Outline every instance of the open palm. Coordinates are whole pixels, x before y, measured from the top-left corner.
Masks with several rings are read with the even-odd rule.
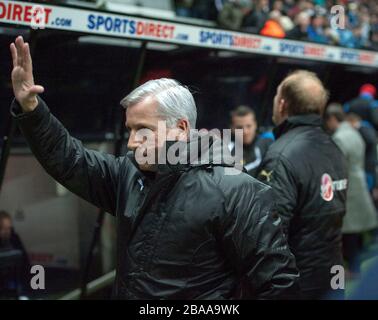
[[[12,83],[15,97],[25,112],[26,111],[32,111],[37,105],[37,94],[41,93],[45,90],[42,86],[36,85],[34,83],[32,68],[32,62],[28,43],[25,43],[22,37],[20,35],[10,46],[12,57],[13,62],[12,79]]]

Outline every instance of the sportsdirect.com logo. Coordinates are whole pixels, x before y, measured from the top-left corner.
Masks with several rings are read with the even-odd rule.
[[[334,196],[334,192],[337,191],[341,191],[347,189],[347,179],[337,180],[338,181],[333,181],[330,175],[326,173],[324,173],[321,178],[321,196],[324,200],[328,202],[332,200]]]
[[[26,5],[10,3],[0,2],[0,19],[5,19],[9,20],[29,23],[35,27],[42,28],[48,23],[51,10],[50,8],[45,8],[39,5]]]
[[[38,4],[34,5],[24,4],[20,3],[16,3],[5,1],[0,1],[0,22],[4,20],[17,23],[22,23],[30,25],[31,28],[36,29],[43,29],[47,26],[55,26],[67,28],[72,28],[72,19],[53,16],[53,9]]]

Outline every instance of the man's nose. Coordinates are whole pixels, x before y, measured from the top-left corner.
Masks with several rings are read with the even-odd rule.
[[[135,138],[135,134],[134,133],[130,133],[129,140],[128,138],[127,148],[132,151],[135,151],[137,149],[138,145],[138,143]]]

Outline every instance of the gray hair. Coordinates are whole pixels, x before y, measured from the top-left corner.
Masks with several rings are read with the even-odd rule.
[[[187,119],[192,129],[194,129],[196,124],[197,112],[195,102],[193,96],[187,87],[183,86],[177,81],[172,79],[162,78],[163,79],[151,80],[145,83],[134,90],[120,102],[123,107],[127,108],[140,102],[150,96],[154,97],[158,103],[158,113],[165,118],[168,127],[175,127],[179,119]]]

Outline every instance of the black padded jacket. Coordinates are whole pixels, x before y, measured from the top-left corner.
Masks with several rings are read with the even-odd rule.
[[[39,104],[33,112],[22,113],[19,104],[14,100],[11,110],[33,153],[48,173],[61,184],[82,198],[116,216],[118,229],[118,255],[115,293],[117,298],[126,299],[224,299],[247,298],[272,299],[296,297],[298,273],[294,257],[289,249],[271,199],[271,188],[244,173],[233,175],[226,174],[227,167],[221,164],[194,165],[160,166],[154,178],[140,171],[128,155],[116,158],[112,155],[86,149],[79,140],[73,138],[63,126],[50,112],[46,104],[39,98]]]

